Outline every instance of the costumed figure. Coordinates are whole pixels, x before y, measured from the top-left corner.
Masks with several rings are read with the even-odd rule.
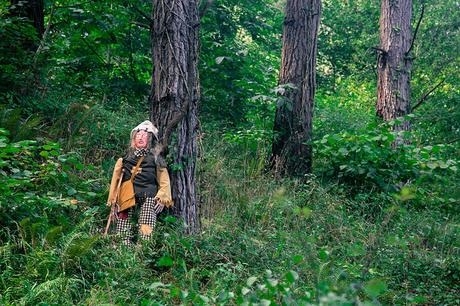
[[[123,244],[128,245],[132,243],[134,237],[132,222],[134,217],[137,217],[137,228],[140,240],[149,240],[156,222],[157,216],[165,207],[171,207],[173,204],[169,176],[164,159],[156,152],[155,148],[158,141],[158,129],[148,120],[140,124],[131,131],[131,135],[130,146],[126,157],[118,159],[115,165],[112,178],[107,205],[116,205],[111,209],[116,220],[115,232],[121,239]],[[110,223],[111,214],[106,230],[106,232]]]

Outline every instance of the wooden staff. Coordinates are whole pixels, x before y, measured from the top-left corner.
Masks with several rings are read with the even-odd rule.
[[[117,185],[115,202],[110,205],[112,205],[111,210],[109,214],[108,219],[103,236],[104,237],[106,237],[108,233],[109,228],[112,221],[112,219],[115,213],[118,213],[115,211],[118,204],[119,192],[122,180],[123,179],[124,169],[122,169],[122,170],[119,181]]]

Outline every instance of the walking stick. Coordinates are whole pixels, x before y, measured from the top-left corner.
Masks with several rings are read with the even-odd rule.
[[[111,210],[109,214],[103,237],[106,237],[108,233],[109,228],[113,217],[116,212],[116,208],[118,205],[117,201],[118,203],[119,192],[121,184],[123,177],[124,169],[122,169],[122,173],[121,173],[119,181],[117,185],[115,202],[110,205],[112,205]]]

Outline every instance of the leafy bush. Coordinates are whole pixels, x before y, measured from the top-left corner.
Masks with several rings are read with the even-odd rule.
[[[17,142],[10,142],[8,138],[9,132],[4,129],[0,129],[0,177],[3,182],[0,186],[0,223],[2,228],[22,231],[25,240],[32,241],[40,229],[44,230],[58,223],[62,225],[68,223],[68,218],[63,217],[71,215],[71,211],[75,209],[77,204],[81,204],[95,199],[98,195],[93,190],[98,186],[93,183],[89,185],[77,175],[84,167],[79,161],[79,157],[72,153],[63,154],[59,144],[42,139],[34,140],[25,140]],[[91,171],[94,167],[88,165],[87,169]]]
[[[446,174],[456,174],[458,161],[451,159],[445,160],[443,152],[447,146],[443,145],[426,146],[420,147],[415,144],[412,134],[406,131],[398,132],[392,131],[391,126],[399,123],[398,119],[388,125],[369,124],[365,130],[360,130],[356,133],[347,131],[340,133],[325,135],[322,139],[315,141],[316,158],[320,159],[319,166],[324,173],[331,177],[336,177],[341,181],[357,188],[377,188],[383,191],[388,191],[392,192],[400,190],[404,185],[418,184],[428,180],[442,181]],[[399,146],[395,145],[395,141],[402,142]]]
[[[351,77],[343,80],[338,79],[334,91],[326,90],[320,88],[315,96],[315,114],[313,120],[313,135],[314,139],[320,139],[327,134],[335,134],[344,131],[356,131],[364,128],[372,121],[373,117],[375,86],[374,82],[366,82],[355,80]]]

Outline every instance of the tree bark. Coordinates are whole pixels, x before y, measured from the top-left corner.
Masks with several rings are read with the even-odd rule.
[[[378,58],[378,73],[377,100],[376,109],[377,115],[387,121],[403,116],[410,113],[410,73],[412,64],[412,60],[409,55],[412,41],[411,32],[412,0],[382,0],[381,6],[380,25],[380,44]],[[402,124],[393,126],[395,130],[410,130],[410,124],[406,119]]]
[[[312,136],[312,124],[314,100],[316,81],[316,72],[317,38],[320,20],[321,0],[288,0],[286,4],[283,32],[283,38],[282,59],[279,77],[279,85],[292,84],[283,90],[276,109],[274,128],[274,135],[272,147],[271,166],[276,172],[287,173],[294,176],[301,176],[312,171],[312,147],[310,143]]]
[[[175,205],[175,213],[182,218],[187,227],[186,232],[191,233],[199,229],[199,209],[196,198],[195,181],[195,169],[197,150],[197,136],[198,126],[197,109],[200,95],[199,88],[199,77],[197,68],[198,58],[199,28],[198,9],[196,0],[178,0],[174,1],[162,0],[153,0],[152,54],[153,64],[153,74],[150,98],[151,110],[150,119],[159,129],[160,138],[166,137],[169,143],[168,124],[177,118],[181,118],[176,129],[176,136],[173,148],[174,162],[171,178],[172,182],[172,189]],[[184,117],[178,117],[181,113]]]

